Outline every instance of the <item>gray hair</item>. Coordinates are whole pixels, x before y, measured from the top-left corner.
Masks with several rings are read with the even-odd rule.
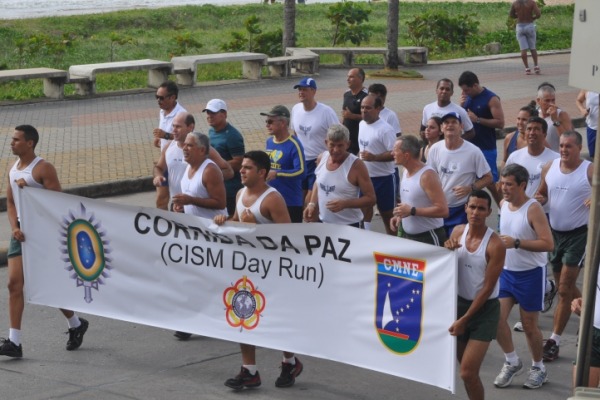
[[[529,181],[529,174],[526,168],[518,164],[508,164],[501,172],[501,176],[504,177],[513,176],[518,186],[519,185],[524,182],[527,184]]]
[[[556,91],[554,87],[550,84],[546,83],[547,84],[543,84],[539,87],[537,96],[538,98],[542,98],[544,94],[544,93],[555,94]]]
[[[340,124],[336,124],[329,127],[327,134],[327,140],[334,142],[343,141],[349,141],[349,130],[345,126]]]
[[[575,131],[565,131],[559,136],[564,137],[574,137],[576,142],[576,144],[581,146],[583,141],[582,140],[582,136],[579,132]]]
[[[195,142],[198,147],[207,149],[207,153],[210,146],[210,142],[209,138],[206,134],[199,132],[189,132],[187,136],[193,138]]]
[[[401,141],[400,149],[410,154],[412,158],[418,159],[420,154],[420,147],[419,140],[414,136],[408,135],[406,136],[401,136],[397,138],[397,141]]]

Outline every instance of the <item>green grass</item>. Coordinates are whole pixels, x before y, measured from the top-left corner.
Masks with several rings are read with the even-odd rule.
[[[283,5],[252,4],[222,7],[210,5],[176,7],[159,9],[124,11],[92,15],[42,18],[23,20],[0,20],[0,69],[47,67],[66,69],[71,65],[122,60],[149,58],[166,60],[181,52],[175,37],[188,32],[202,44],[202,48],[189,50],[188,54],[220,53],[222,45],[232,40],[231,33],[243,31],[244,19],[255,14],[260,20],[260,27],[266,32],[281,28],[283,23]],[[464,50],[430,51],[429,57],[433,60],[479,55],[483,54],[482,45],[494,41],[501,41],[503,53],[518,51],[513,29],[507,29],[508,3],[400,3],[400,22],[399,45],[404,46],[412,45],[407,34],[407,21],[425,12],[437,9],[444,10],[453,15],[473,14],[480,23],[478,35],[470,38]],[[329,20],[325,16],[330,4],[297,5],[296,25],[297,47],[331,46],[333,30]],[[570,48],[574,6],[547,6],[542,9],[542,17],[538,22],[538,50]],[[372,10],[368,24],[372,33],[371,40],[362,46],[386,46],[387,4],[382,1],[364,4]],[[97,85],[100,92],[142,87],[146,86],[146,74],[136,72],[101,76]],[[1,83],[0,100],[14,100],[43,97],[41,81]],[[240,78],[241,72],[240,63],[216,65],[202,70],[198,80],[205,81]],[[17,49],[17,40],[34,36],[41,41],[50,40],[49,46],[44,44],[20,53]],[[111,46],[111,35],[121,39],[131,38],[131,43]],[[379,63],[382,57],[364,56],[361,61]],[[324,63],[339,62],[335,55],[323,58]],[[73,93],[72,85],[67,85],[65,93]],[[339,46],[353,46],[349,43]]]

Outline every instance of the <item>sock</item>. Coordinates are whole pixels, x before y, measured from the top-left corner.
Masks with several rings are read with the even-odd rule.
[[[295,360],[295,356],[290,357],[292,358],[285,358],[284,356],[283,361],[283,362],[289,364],[294,365],[296,364]]]
[[[514,352],[504,354],[505,356],[506,361],[512,366],[516,366],[519,365],[519,359],[517,355],[516,351],[512,351]]]
[[[555,341],[557,346],[559,346],[560,345],[561,335],[558,335],[553,332],[550,338],[551,339]]]
[[[69,329],[78,328],[81,324],[81,323],[78,316],[74,313],[72,317],[68,318],[67,317],[68,325]]]
[[[249,372],[252,375],[256,375],[257,371],[257,366],[255,365],[242,365],[242,367],[246,368]]]
[[[371,222],[364,221],[364,230],[370,231],[371,229]]]
[[[532,366],[540,368],[542,372],[545,372],[545,366],[543,362],[543,360],[537,361],[539,362],[532,361]]]
[[[9,340],[11,341],[18,346],[21,345],[21,331],[20,329],[16,329],[10,328],[9,331]]]

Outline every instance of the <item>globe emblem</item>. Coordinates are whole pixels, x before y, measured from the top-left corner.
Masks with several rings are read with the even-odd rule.
[[[232,301],[233,311],[238,318],[243,319],[248,319],[254,315],[256,308],[256,299],[248,290],[242,290],[237,292],[234,296]]]

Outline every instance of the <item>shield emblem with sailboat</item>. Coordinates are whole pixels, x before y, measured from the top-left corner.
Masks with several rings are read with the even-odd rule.
[[[399,354],[407,354],[413,351],[417,346],[421,337],[422,321],[422,312],[425,264],[423,260],[410,259],[375,252],[374,256],[377,267],[377,279],[376,302],[375,324],[381,343],[390,350]]]

